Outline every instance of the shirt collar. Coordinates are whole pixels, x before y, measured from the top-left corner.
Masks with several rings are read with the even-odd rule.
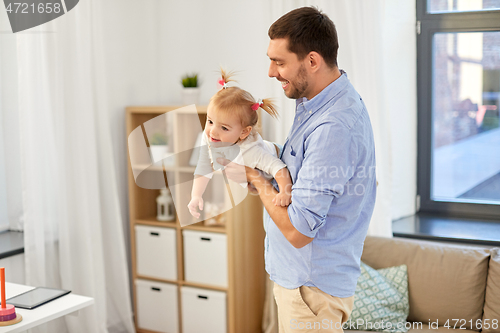
[[[347,74],[344,70],[340,70],[341,76],[331,83],[326,87],[319,93],[310,100],[305,97],[297,99],[296,102],[296,107],[303,103],[304,108],[309,111],[314,112],[319,109],[329,101],[341,91],[345,86],[348,82]]]

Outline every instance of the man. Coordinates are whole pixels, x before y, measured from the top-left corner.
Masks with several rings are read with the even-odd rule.
[[[360,272],[360,259],[375,200],[376,182],[374,173],[375,159],[373,135],[368,114],[363,101],[350,83],[345,72],[339,70],[337,63],[338,40],[334,24],[326,15],[311,7],[304,7],[293,10],[280,18],[269,28],[270,41],[267,53],[271,61],[268,75],[280,81],[287,97],[296,99],[296,110],[294,122],[281,153],[281,158],[288,168],[293,179],[292,202],[288,207],[274,206],[273,199],[278,190],[256,170],[247,168],[247,179],[255,187],[272,221],[265,219],[266,237],[265,243],[266,269],[274,283],[274,294],[277,302],[280,332],[342,332],[342,323],[347,320],[352,310],[355,288]]]

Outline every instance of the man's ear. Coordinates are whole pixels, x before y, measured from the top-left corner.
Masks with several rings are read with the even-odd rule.
[[[307,62],[307,63],[311,72],[316,72],[323,65],[324,61],[321,55],[318,53],[314,51],[312,51],[306,56]]]
[[[251,126],[246,126],[248,127],[243,128],[241,133],[240,136],[240,140],[242,140],[246,139],[251,132],[252,128]]]

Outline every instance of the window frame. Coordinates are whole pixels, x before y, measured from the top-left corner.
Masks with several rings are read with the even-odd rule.
[[[419,212],[431,213],[457,217],[486,218],[500,219],[500,204],[489,204],[458,202],[435,201],[431,199],[432,169],[432,131],[433,125],[432,120],[432,100],[433,94],[432,77],[433,63],[432,52],[433,34],[441,32],[477,32],[500,31],[500,10],[483,10],[467,12],[427,13],[427,0],[416,0],[417,26],[417,136],[417,152],[418,156],[417,163],[417,182],[418,208]]]

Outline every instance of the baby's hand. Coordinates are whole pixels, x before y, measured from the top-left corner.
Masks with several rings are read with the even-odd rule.
[[[286,193],[286,191],[282,191],[278,193],[272,201],[275,205],[276,206],[280,206],[284,207],[288,206],[291,202],[291,193]]]
[[[198,207],[201,212],[203,209],[203,199],[200,197],[192,197],[191,201],[189,202],[188,207],[189,211],[193,217],[198,218],[200,217],[200,214],[197,209]]]

